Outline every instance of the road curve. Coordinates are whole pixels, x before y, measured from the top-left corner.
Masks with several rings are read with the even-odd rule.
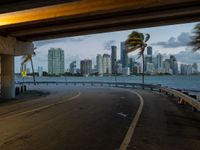
[[[0,150],[34,150],[36,149],[47,150],[121,150],[125,140],[125,145],[124,149],[131,150],[137,149],[140,150],[170,150],[174,149],[189,150],[199,150],[200,146],[200,112],[192,112],[187,106],[180,106],[176,104],[176,99],[161,94],[143,90],[129,90],[125,89],[104,87],[100,88],[90,87],[51,87],[46,86],[35,88],[42,90],[48,88],[51,92],[50,96],[14,103],[0,104]]]
[[[87,149],[96,150],[102,150],[119,149],[119,148],[134,117],[140,105],[140,101],[137,95],[126,90],[121,89],[107,88],[63,88],[55,88],[60,92],[54,92],[54,94],[44,98],[7,105],[3,105],[0,109],[0,149],[3,150],[19,150],[23,149],[32,150],[38,149],[47,150],[89,150]],[[1,113],[7,109],[7,113]],[[20,107],[20,111],[16,109]]]

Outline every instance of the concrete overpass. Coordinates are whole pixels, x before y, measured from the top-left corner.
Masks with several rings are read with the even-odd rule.
[[[0,5],[0,44],[1,64],[2,72],[1,70],[2,82],[2,96],[9,98],[14,97],[14,56],[16,55],[31,54],[33,50],[33,46],[32,41],[48,39],[62,37],[104,32],[128,29],[172,24],[199,21],[200,11],[200,1],[198,0],[136,0],[100,0],[98,1],[90,0],[28,0],[30,1],[22,0],[19,2],[15,0],[1,0]]]

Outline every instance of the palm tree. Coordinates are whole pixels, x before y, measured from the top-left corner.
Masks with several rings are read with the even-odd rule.
[[[193,46],[193,50],[194,52],[198,50],[200,50],[200,23],[198,23],[194,28],[194,33],[193,31],[194,35],[192,37],[192,41],[190,43],[191,46]]]
[[[31,63],[32,71],[33,75],[34,85],[36,85],[35,78],[35,74],[33,64],[32,57],[36,55],[36,54],[33,50],[33,53],[31,54],[29,54],[22,56],[22,60],[21,65],[23,69],[23,65],[28,62],[30,61]],[[34,48],[35,51],[36,48]]]
[[[150,35],[149,34],[145,34],[135,31],[133,31],[128,37],[126,41],[126,48],[128,53],[138,50],[139,50],[139,58],[142,57],[143,72],[142,73],[142,84],[144,84],[144,53],[146,46],[147,48],[147,44],[146,42],[150,39]],[[144,89],[144,86],[143,87]]]

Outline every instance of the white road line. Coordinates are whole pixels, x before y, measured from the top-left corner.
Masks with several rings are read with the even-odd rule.
[[[72,100],[73,100],[79,97],[81,94],[82,93],[78,92],[79,93],[74,96],[62,101],[60,101],[56,103],[51,104],[39,107],[34,109],[19,113],[9,116],[1,118],[0,117],[0,121],[6,119],[7,119],[18,116],[30,113],[37,111],[38,111],[49,108],[53,106],[57,106],[56,105],[71,101]]]
[[[130,126],[123,141],[120,146],[119,150],[126,150],[130,142],[135,129],[138,121],[140,117],[144,104],[144,101],[141,95],[138,93],[134,91],[132,91],[128,90],[131,92],[135,94],[139,97],[140,101],[140,105],[138,110],[133,120],[132,121]]]

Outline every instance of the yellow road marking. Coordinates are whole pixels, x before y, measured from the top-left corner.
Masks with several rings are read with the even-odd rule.
[[[30,110],[23,112],[19,113],[9,116],[1,118],[0,121],[6,119],[7,119],[18,116],[30,113],[37,111],[38,111],[49,108],[53,106],[57,106],[56,105],[71,101],[72,100],[73,100],[79,97],[81,94],[79,91],[78,94],[74,95],[76,96],[71,97],[66,100],[59,101],[59,102],[43,106]]]
[[[138,92],[128,90],[131,92],[135,94],[139,97],[140,101],[140,105],[138,110],[133,120],[132,121],[130,126],[123,141],[120,146],[119,150],[126,150],[130,142],[135,129],[138,121],[140,117],[144,104],[144,101],[142,97]]]

